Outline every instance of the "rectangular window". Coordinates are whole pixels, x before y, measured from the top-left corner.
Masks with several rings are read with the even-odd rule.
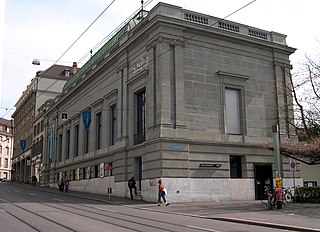
[[[110,162],[107,167],[107,174],[108,176],[112,176],[114,174],[112,172],[113,168],[113,164],[114,163]]]
[[[2,167],[2,160],[0,156],[0,167]]]
[[[2,154],[2,146],[0,144],[0,154]]]
[[[317,181],[304,181],[303,183],[304,187],[312,187],[317,186]]]
[[[116,131],[117,127],[117,119],[116,104],[115,104],[110,107],[110,120],[111,124],[110,129],[110,145],[114,145],[116,141],[116,137],[117,135]]]
[[[242,173],[241,160],[241,156],[232,156],[232,154],[229,158],[230,166],[230,178],[242,178]]]
[[[58,151],[57,158],[58,156],[57,161],[59,161],[57,162],[62,161],[62,141],[63,137],[62,134],[59,134],[58,137]]]
[[[86,168],[86,179],[90,179],[91,177],[91,167],[90,166]]]
[[[96,114],[96,138],[95,142],[96,142],[95,146],[96,150],[101,148],[102,131],[101,128],[102,127],[101,122],[101,112],[100,112]]]
[[[76,180],[76,170],[72,170],[70,173],[71,176],[70,177],[71,180]]]
[[[40,134],[40,123],[38,123],[37,126],[37,135]]]
[[[145,90],[139,91],[141,92],[136,93],[136,128],[134,138],[134,143],[137,144],[141,143],[145,141],[145,137],[146,121],[145,122],[146,114],[146,104],[145,99],[146,101],[146,95]]]
[[[69,128],[66,132],[66,159],[69,159],[70,157],[70,132]]]
[[[79,125],[77,125],[73,128],[75,129],[75,134],[74,149],[75,153],[74,154],[75,157],[78,156],[79,150]]]
[[[226,109],[225,110],[226,114],[225,119],[226,117],[226,133],[229,134],[234,134],[238,135],[242,133],[241,128],[241,109],[240,94],[240,90],[238,89],[226,88],[225,91],[225,105]]]
[[[5,158],[4,167],[4,168],[8,168],[8,158]]]
[[[9,156],[9,147],[6,147],[6,153],[5,154]]]
[[[99,177],[99,169],[100,165],[95,165],[94,168],[95,168],[94,170],[95,174],[94,172],[94,177],[97,178]]]

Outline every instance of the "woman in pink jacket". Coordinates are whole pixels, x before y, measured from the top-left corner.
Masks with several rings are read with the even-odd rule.
[[[167,206],[170,204],[168,203],[167,203],[165,195],[166,195],[166,192],[165,187],[161,179],[160,181],[159,179],[158,184],[158,206],[161,206],[161,197],[166,205]]]

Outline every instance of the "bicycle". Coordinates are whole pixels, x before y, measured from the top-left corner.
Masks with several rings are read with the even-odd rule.
[[[298,186],[292,187],[283,188],[283,202],[286,203],[290,203],[294,201],[295,195],[298,191],[297,190],[300,186],[299,184]]]
[[[272,210],[272,209],[276,208],[276,192],[274,188],[272,189],[271,190],[269,186],[265,186],[264,189],[264,195],[265,195],[267,199],[261,200],[261,202],[267,206],[268,210]]]
[[[289,203],[293,202],[293,198],[292,191],[291,187],[287,187],[289,188],[283,188],[283,195],[282,197],[284,205],[285,203]]]

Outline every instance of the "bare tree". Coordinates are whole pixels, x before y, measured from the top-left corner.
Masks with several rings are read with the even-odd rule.
[[[284,91],[280,94],[291,93],[294,106],[293,110],[294,118],[294,127],[296,128],[296,132],[300,141],[305,142],[298,144],[288,144],[282,143],[280,147],[280,154],[293,158],[309,165],[320,165],[320,60],[314,59],[307,55],[303,64],[298,72],[293,75],[289,72],[287,74],[289,78],[289,83],[284,84]],[[288,118],[279,119],[280,121],[284,120],[292,125],[290,120],[291,113]],[[274,149],[272,144],[267,144],[264,148],[272,150]],[[283,110],[290,108],[286,105]],[[289,101],[288,104],[292,104]]]
[[[317,138],[320,138],[320,62],[313,59],[306,55],[306,61],[302,64],[302,68],[300,72],[294,75],[293,78],[290,74],[290,79],[292,87],[292,93],[294,101],[295,107],[295,118],[297,133],[300,139],[301,140],[309,142]]]

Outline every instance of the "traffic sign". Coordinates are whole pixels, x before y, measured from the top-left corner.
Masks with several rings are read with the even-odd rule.
[[[296,171],[297,167],[296,169],[297,163],[296,165],[296,160],[294,160],[290,159],[289,166],[290,171],[294,171],[292,172]]]

